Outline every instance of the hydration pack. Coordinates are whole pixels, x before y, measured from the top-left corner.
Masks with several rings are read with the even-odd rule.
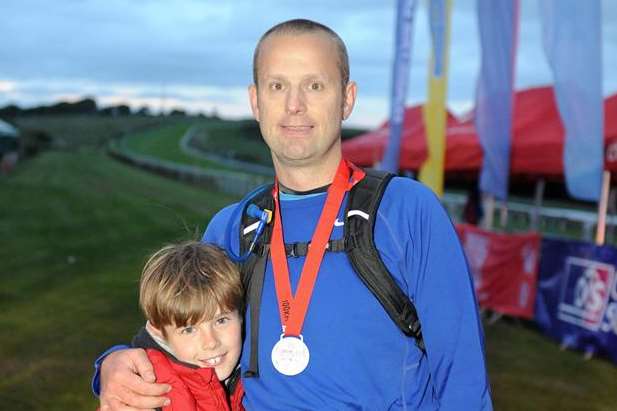
[[[414,338],[418,347],[425,352],[420,323],[415,307],[405,292],[400,289],[381,259],[375,245],[373,236],[378,207],[388,184],[394,175],[390,173],[369,169],[365,169],[366,176],[351,189],[344,216],[344,238],[336,240],[329,240],[326,252],[345,252],[357,276],[375,296],[388,314],[404,335]],[[259,377],[257,354],[258,349],[259,315],[266,263],[270,252],[270,241],[272,230],[272,223],[265,227],[260,239],[256,242],[249,257],[241,264],[241,272],[251,319],[250,334],[246,336],[250,342],[249,369],[244,372],[244,377]],[[274,210],[274,200],[272,196],[272,186],[263,189],[245,205],[240,226],[240,251],[242,255],[248,251],[252,240],[249,234],[258,225],[258,219],[247,214],[246,209],[250,204],[254,204],[261,209]],[[287,257],[299,257],[306,256],[310,243],[292,243],[285,246]]]

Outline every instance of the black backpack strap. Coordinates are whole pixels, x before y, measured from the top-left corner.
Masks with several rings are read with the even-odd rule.
[[[386,172],[374,170],[366,170],[366,176],[359,182],[351,190],[345,214],[345,223],[344,227],[346,248],[349,259],[356,273],[362,281],[376,297],[394,322],[405,335],[415,338],[417,346],[424,352],[425,348],[422,336],[420,322],[415,307],[408,297],[397,284],[383,262],[374,243],[374,228],[378,208],[388,183],[394,175]]]
[[[250,342],[249,367],[243,374],[245,378],[255,377],[259,377],[258,358],[258,340],[261,299],[266,265],[269,253],[269,245],[272,228],[272,224],[268,224],[264,230],[257,245],[250,256],[241,266],[241,277],[245,292],[245,300],[250,310],[251,325],[250,328],[250,335],[246,336]],[[248,216],[246,209],[250,204],[255,204],[261,209],[268,209],[274,212],[274,203],[271,193],[271,187],[264,190],[250,201],[246,205],[245,209],[242,213],[239,236],[240,240],[240,251],[243,256],[247,251],[252,239],[251,233],[244,233],[245,229],[259,220]]]
[[[294,243],[287,243],[283,246],[285,246],[286,256],[292,258],[299,257],[303,257],[307,255],[311,242],[296,242]],[[326,251],[331,252],[345,252],[345,243],[344,239],[338,239],[336,240],[329,240],[326,244]],[[258,254],[263,253],[264,244],[260,243],[255,248],[255,252]]]

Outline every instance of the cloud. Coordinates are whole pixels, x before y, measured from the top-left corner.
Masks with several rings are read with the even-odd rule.
[[[14,82],[6,81],[0,81],[0,93],[10,93],[15,91],[16,85]]]
[[[387,116],[394,42],[395,1],[353,0],[306,0],[301,3],[277,0],[223,2],[211,0],[186,0],[171,2],[164,0],[60,0],[52,2],[41,0],[3,0],[2,13],[5,18],[0,28],[0,106],[9,102],[28,104],[51,101],[59,96],[95,95],[108,101],[126,99],[138,104],[161,105],[160,101],[191,107],[220,107],[219,113],[250,114],[245,96],[246,86],[250,83],[253,48],[260,35],[275,23],[291,18],[304,17],[320,21],[332,27],[346,42],[350,56],[352,78],[359,84],[359,106],[349,122],[377,125]],[[473,99],[479,63],[479,51],[475,0],[458,0],[453,2],[452,31],[448,94],[451,104],[459,106]],[[548,83],[552,80],[541,47],[537,0],[522,0],[520,36],[516,78],[517,88]],[[430,41],[428,35],[427,2],[421,1],[416,14],[407,102],[425,100]],[[612,68],[617,66],[617,2],[603,0],[604,93],[617,91],[617,73]]]

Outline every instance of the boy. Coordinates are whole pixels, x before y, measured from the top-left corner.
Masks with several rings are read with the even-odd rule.
[[[157,382],[169,383],[173,388],[167,395],[172,402],[162,411],[183,410],[226,410],[230,411],[243,410],[241,403],[243,391],[239,377],[238,361],[242,345],[242,319],[243,293],[238,270],[222,250],[213,245],[196,242],[186,243],[166,246],[152,255],[145,265],[140,282],[140,305],[147,320],[146,324],[133,339],[132,346],[145,349],[155,371]]]

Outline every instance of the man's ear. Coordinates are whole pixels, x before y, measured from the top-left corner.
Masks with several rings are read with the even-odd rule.
[[[259,122],[259,111],[258,102],[257,91],[257,87],[255,84],[251,84],[248,89],[249,96],[249,100],[251,107],[253,115],[257,122]]]
[[[345,88],[343,104],[343,120],[345,120],[349,117],[352,112],[355,103],[357,90],[357,84],[353,81],[349,81]]]

